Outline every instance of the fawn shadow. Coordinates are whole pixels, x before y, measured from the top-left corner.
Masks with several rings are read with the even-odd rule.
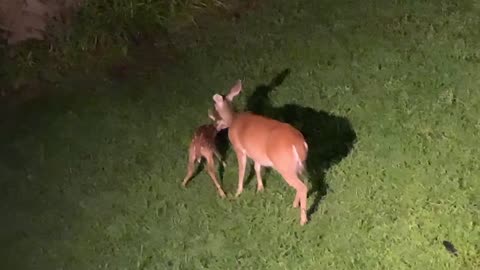
[[[275,77],[268,85],[261,85],[256,88],[253,94],[248,97],[247,102],[247,110],[257,114],[264,115],[290,124],[300,130],[303,134],[309,147],[308,155],[306,163],[306,168],[312,188],[308,191],[308,196],[315,194],[312,205],[308,210],[308,216],[312,215],[317,209],[320,202],[330,189],[325,181],[325,174],[327,170],[339,162],[349,154],[356,140],[356,134],[347,118],[334,115],[324,111],[298,105],[299,104],[287,104],[280,107],[274,107],[270,101],[269,96],[284,80],[291,71],[286,69]],[[250,177],[252,177],[252,170],[250,170]]]
[[[226,162],[227,158],[227,152],[229,148],[228,129],[224,129],[220,131],[219,131],[216,137],[216,145],[218,152],[223,160],[224,161]],[[221,165],[223,164],[219,164],[219,180],[223,186],[223,178],[225,170],[224,166]]]

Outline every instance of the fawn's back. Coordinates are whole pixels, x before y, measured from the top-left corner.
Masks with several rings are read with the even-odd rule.
[[[207,125],[203,125],[197,128],[195,132],[192,141],[193,146],[194,144],[195,150],[195,155],[198,159],[201,155],[201,151],[215,151],[216,147],[215,142],[216,136],[218,132],[216,128],[213,124],[209,124]]]
[[[219,130],[223,129],[221,119],[218,118],[217,115],[209,111],[208,116],[215,122],[212,124],[200,125],[195,131],[189,147],[189,157],[187,169],[187,174],[181,184],[185,187],[193,175],[194,173],[194,163],[197,162],[199,163],[204,156],[207,162],[207,171],[215,185],[220,196],[225,198],[225,193],[221,187],[215,174],[214,161],[214,157],[216,157],[226,166],[216,148],[216,137]]]

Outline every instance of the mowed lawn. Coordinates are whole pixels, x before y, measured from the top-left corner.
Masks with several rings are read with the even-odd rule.
[[[260,2],[260,8],[243,15],[238,21],[216,19],[197,31],[198,43],[192,45],[171,65],[118,79],[108,79],[105,74],[86,75],[70,74],[59,82],[58,89],[78,93],[45,98],[22,107],[0,133],[0,249],[2,269],[360,269],[480,269],[480,155],[479,142],[480,120],[480,3],[473,1],[414,1],[279,0]],[[257,195],[255,177],[247,181],[243,195],[234,199],[238,176],[235,154],[227,148],[227,163],[222,182],[228,197],[220,200],[208,175],[203,170],[185,190],[180,185],[186,172],[187,150],[194,128],[208,122],[207,111],[213,104],[212,94],[227,92],[237,79],[243,79],[245,89],[236,102],[239,111],[248,108],[292,123],[308,135],[311,152],[305,181],[313,191],[309,199],[311,218],[307,226],[299,227],[299,211],[291,207],[295,193],[276,172],[265,174],[266,191]],[[449,253],[442,243],[449,240],[458,251],[458,256]]]

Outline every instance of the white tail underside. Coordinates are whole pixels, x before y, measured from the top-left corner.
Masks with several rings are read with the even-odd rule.
[[[297,172],[299,173],[303,172],[304,168],[304,166],[303,162],[300,158],[298,152],[298,151],[295,146],[296,145],[292,145],[292,149],[293,153],[297,166]],[[308,151],[308,147],[306,143],[305,144],[304,143],[305,147]]]

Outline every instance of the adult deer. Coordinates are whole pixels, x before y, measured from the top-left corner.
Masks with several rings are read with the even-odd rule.
[[[235,112],[232,106],[232,101],[242,90],[242,82],[239,80],[225,97],[219,94],[214,94],[215,109],[223,120],[225,126],[229,128],[228,133],[229,138],[237,157],[239,169],[238,188],[236,194],[238,197],[243,191],[243,187],[247,158],[248,157],[254,161],[254,165],[257,181],[257,191],[262,191],[264,187],[261,175],[261,171],[262,167],[273,167],[276,171],[280,173],[287,183],[296,190],[296,195],[292,206],[296,208],[300,205],[300,224],[303,225],[307,222],[307,186],[299,179],[298,175],[302,173],[307,156],[308,150],[308,146],[301,132],[290,125],[273,119],[247,112]]]
[[[195,162],[200,163],[202,157],[206,159],[207,165],[207,171],[215,186],[219,195],[223,198],[225,197],[225,193],[221,187],[216,177],[214,157],[216,157],[225,167],[225,163],[218,152],[216,145],[216,136],[219,131],[226,128],[220,116],[209,110],[208,115],[214,122],[213,124],[200,125],[195,131],[189,147],[189,156],[187,170],[187,174],[182,182],[182,186],[186,187],[187,184],[193,176]]]

